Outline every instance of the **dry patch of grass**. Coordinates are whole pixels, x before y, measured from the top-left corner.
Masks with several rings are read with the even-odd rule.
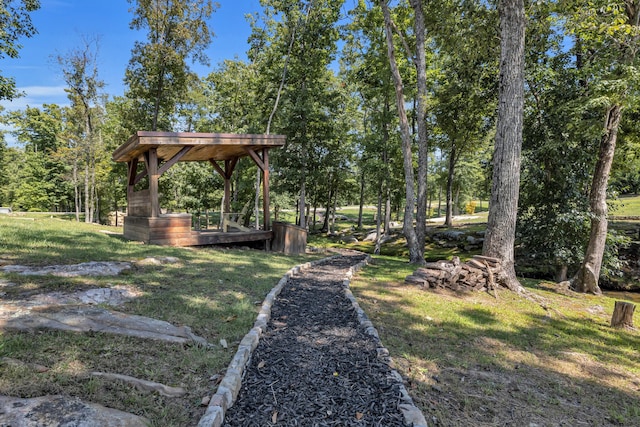
[[[443,426],[494,425],[640,425],[640,332],[610,329],[609,324],[614,302],[612,298],[557,293],[553,286],[525,280],[526,287],[547,307],[505,291],[497,298],[485,293],[459,294],[447,291],[421,290],[403,283],[404,277],[413,270],[408,264],[389,258],[376,258],[376,263],[364,270],[352,284],[354,293],[379,330],[381,338],[390,351],[397,369],[408,380],[410,393],[433,425]]]

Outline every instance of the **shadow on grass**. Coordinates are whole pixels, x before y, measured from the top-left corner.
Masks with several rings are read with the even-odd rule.
[[[459,295],[418,290],[414,287],[402,285],[395,277],[408,274],[411,268],[383,261],[380,266],[369,267],[360,274],[368,279],[354,284],[354,293],[378,329],[384,344],[389,348],[397,368],[408,381],[411,394],[433,424],[451,426],[486,425],[640,425],[640,353],[640,336],[637,332],[610,329],[606,318],[575,309],[559,314],[546,312],[538,305],[503,291],[498,300],[486,294],[471,294]]]

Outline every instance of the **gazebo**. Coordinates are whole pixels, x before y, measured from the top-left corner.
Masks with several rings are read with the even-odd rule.
[[[190,246],[224,244],[245,242],[264,241],[267,247],[273,236],[270,219],[269,178],[269,150],[283,146],[286,138],[280,135],[192,133],[182,133],[138,131],[124,144],[114,151],[112,159],[117,162],[126,162],[128,166],[128,176],[127,195],[128,211],[124,223],[124,238],[152,244],[178,246]],[[162,214],[160,208],[158,186],[159,177],[179,161],[202,161],[209,162],[215,171],[224,178],[224,202],[222,218],[227,220],[230,208],[231,177],[239,159],[248,155],[262,171],[263,193],[263,229],[259,230],[228,226],[228,220],[222,230],[192,230],[192,221],[191,214]],[[148,188],[135,190],[136,185],[140,184],[147,177]],[[139,172],[139,164],[145,165]]]

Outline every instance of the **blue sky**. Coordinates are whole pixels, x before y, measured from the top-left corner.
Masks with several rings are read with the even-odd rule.
[[[4,76],[15,78],[18,88],[27,95],[10,102],[4,101],[0,103],[8,110],[22,109],[26,106],[39,107],[44,103],[68,104],[64,90],[65,85],[58,66],[52,56],[66,54],[73,49],[81,47],[83,37],[99,37],[100,43],[98,58],[99,77],[106,82],[105,92],[111,95],[122,95],[124,90],[122,81],[134,42],[138,40],[144,41],[145,34],[130,30],[129,26],[132,16],[128,11],[131,6],[126,0],[41,0],[41,8],[32,14],[32,20],[39,33],[34,36],[20,41],[23,46],[17,59],[5,58],[0,65],[0,70]],[[212,63],[208,68],[193,64],[192,68],[200,75],[206,75],[219,63],[225,59],[246,58],[247,44],[250,27],[244,15],[260,11],[259,0],[217,0],[220,5],[208,24],[216,35],[207,53]]]

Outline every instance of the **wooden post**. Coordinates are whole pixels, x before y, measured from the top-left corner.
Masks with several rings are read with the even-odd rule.
[[[134,192],[135,181],[137,173],[138,160],[139,159],[135,158],[128,163],[128,172],[127,195],[127,210],[129,211],[128,205],[132,195]]]
[[[151,217],[155,218],[160,216],[159,197],[159,179],[158,164],[157,149],[152,147],[149,151],[148,162],[150,199],[151,207]]]
[[[231,184],[231,179],[233,170],[231,168],[231,162],[228,160],[225,161],[224,193],[224,213],[230,213],[230,206]]]
[[[263,212],[264,218],[263,222],[265,231],[269,231],[271,229],[270,218],[269,178],[269,166],[268,149],[264,147],[263,152],[263,159],[262,157],[263,165]]]
[[[611,321],[611,327],[618,328],[633,328],[633,314],[635,309],[635,305],[631,303],[622,301],[616,301],[614,310]]]

